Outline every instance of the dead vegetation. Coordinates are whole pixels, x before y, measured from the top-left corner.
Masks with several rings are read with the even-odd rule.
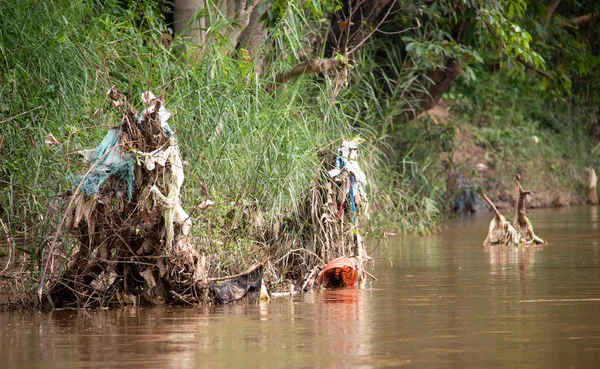
[[[546,242],[534,233],[532,224],[526,215],[525,202],[527,196],[531,195],[531,191],[524,190],[522,187],[520,182],[521,178],[519,174],[517,174],[515,180],[516,190],[518,194],[517,209],[517,221],[519,238],[522,243],[528,244],[532,243],[539,244],[545,244]]]
[[[358,225],[368,213],[368,203],[362,186],[366,185],[366,177],[357,163],[358,140],[344,141],[337,153],[331,149],[318,152],[322,162],[300,214],[278,217],[273,225],[267,225],[260,211],[248,204],[244,212],[245,222],[250,226],[249,233],[261,247],[249,248],[250,258],[257,262],[239,274],[240,265],[216,271],[214,266],[218,257],[210,252],[220,245],[227,244],[227,240],[202,240],[191,237],[192,220],[182,206],[179,198],[184,179],[183,163],[178,148],[176,135],[166,123],[171,114],[165,109],[161,98],[147,92],[141,95],[146,107],[142,112],[136,112],[123,94],[113,87],[108,94],[114,106],[123,113],[122,122],[108,132],[97,149],[83,153],[90,169],[77,181],[77,188],[71,196],[53,241],[43,259],[44,265],[38,293],[43,308],[70,307],[83,308],[132,304],[195,304],[211,302],[228,303],[245,298],[252,303],[269,296],[264,285],[291,285],[293,289],[303,291],[314,287],[321,270],[329,260],[348,256],[356,273],[359,285],[364,283],[367,274],[363,266],[368,259]],[[72,250],[68,250],[68,241],[57,247],[63,227],[77,243]],[[207,197],[198,208],[201,212],[212,204]]]
[[[516,231],[512,225],[506,220],[504,216],[500,214],[498,210],[484,192],[482,196],[486,202],[491,208],[495,215],[491,222],[488,230],[488,234],[484,242],[484,245],[504,244],[509,245],[516,245],[520,242]]]
[[[177,144],[176,135],[166,123],[171,114],[162,106],[162,100],[149,92],[142,95],[146,108],[140,113],[135,111],[122,93],[113,87],[108,94],[114,106],[124,114],[121,123],[109,131],[100,145],[92,152],[84,153],[91,167],[81,179],[63,218],[66,230],[78,241],[74,251],[66,260],[62,260],[53,252],[56,246],[56,237],[46,258],[38,292],[41,302],[49,307],[72,306],[85,307],[118,303],[137,302],[159,303],[187,294],[198,296],[203,292],[194,282],[206,280],[204,259],[191,244],[189,233],[192,225],[191,220],[181,206],[179,195],[184,180],[183,165]],[[61,232],[60,225],[56,235]]]
[[[515,186],[517,195],[516,212],[516,217],[514,227],[500,213],[496,207],[486,194],[482,192],[482,197],[490,207],[494,213],[494,218],[491,222],[489,227],[487,236],[483,245],[505,244],[503,245],[528,245],[532,243],[539,244],[545,244],[546,242],[534,233],[531,221],[526,217],[525,200],[532,192],[523,189],[520,182],[521,176],[517,174],[515,180]]]

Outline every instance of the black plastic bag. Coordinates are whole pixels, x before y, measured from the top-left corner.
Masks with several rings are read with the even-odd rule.
[[[219,303],[228,304],[247,296],[249,303],[255,303],[259,300],[262,282],[263,266],[261,265],[252,271],[237,277],[225,283],[219,284],[211,284],[210,289]]]

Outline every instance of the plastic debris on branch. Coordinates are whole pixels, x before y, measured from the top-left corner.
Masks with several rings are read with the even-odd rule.
[[[335,169],[333,169],[328,172],[331,177],[335,179],[345,171],[349,173],[350,184],[348,197],[352,214],[352,220],[353,224],[357,224],[357,204],[364,203],[366,210],[368,207],[367,195],[363,188],[367,183],[366,176],[358,164],[358,146],[361,141],[358,137],[351,140],[344,140],[337,151],[338,155],[336,159]]]
[[[148,153],[144,152],[134,151],[138,157],[142,159],[147,170],[152,171],[155,169],[157,164],[163,167],[168,163],[170,164],[171,173],[171,177],[167,186],[168,194],[165,196],[156,185],[152,185],[149,190],[154,196],[154,199],[163,206],[166,232],[166,242],[168,247],[172,247],[174,239],[174,224],[181,224],[182,234],[187,236],[192,226],[190,218],[181,205],[180,200],[180,192],[184,180],[183,163],[181,159],[176,139],[173,136],[173,132],[167,122],[171,115],[164,107],[159,99],[151,92],[147,91],[141,96],[147,107],[140,115],[138,119],[138,125],[143,128],[143,122],[151,116],[158,110],[157,116],[160,123],[163,135],[170,140],[167,147],[160,147]]]
[[[124,153],[118,145],[121,134],[121,127],[114,127],[107,132],[103,140],[92,152],[88,151],[84,153],[84,158],[92,167],[90,172],[83,180],[81,187],[82,191],[91,196],[96,195],[100,190],[101,185],[110,177],[114,176],[117,180],[115,184],[118,191],[120,183],[124,183],[126,186],[128,200],[131,200],[133,193],[133,184],[135,180],[133,157],[130,153]],[[82,176],[76,176],[73,181],[76,186],[82,180]]]
[[[330,260],[318,276],[316,283],[323,287],[352,287],[356,284],[360,287],[364,287],[366,280],[364,265],[370,259],[365,249],[362,237],[359,230],[359,214],[368,217],[368,204],[367,195],[363,187],[367,185],[367,178],[358,162],[358,148],[361,140],[358,136],[350,140],[343,140],[341,145],[338,149],[333,169],[328,170],[328,174],[331,179],[329,184],[325,186],[327,190],[327,212],[320,217],[326,221],[322,225],[326,242],[329,246],[340,244],[341,248],[337,247],[323,260]],[[350,227],[344,227],[346,216],[351,219]]]
[[[121,92],[113,86],[107,94],[113,104],[123,115],[120,123],[108,131],[100,144],[94,149],[80,151],[90,168],[76,182],[77,189],[67,210],[65,226],[78,241],[63,270],[44,288],[46,297],[40,300],[55,306],[80,306],[89,307],[107,304],[123,303],[121,297],[132,295],[152,304],[176,301],[186,303],[195,303],[202,299],[198,293],[198,283],[207,281],[205,258],[194,248],[190,234],[192,221],[180,202],[180,195],[185,176],[176,136],[168,123],[171,114],[164,106],[161,98],[148,91],[140,95],[145,107],[140,112],[136,111]],[[212,201],[205,199],[201,211],[209,208]]]

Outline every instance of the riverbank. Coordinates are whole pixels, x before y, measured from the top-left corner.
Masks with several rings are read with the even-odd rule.
[[[527,207],[532,208],[559,207],[586,203],[589,191],[589,168],[597,168],[600,163],[600,149],[596,140],[567,124],[560,130],[543,129],[537,121],[525,121],[518,124],[483,124],[470,111],[466,114],[460,110],[461,101],[444,100],[438,106],[422,115],[421,119],[430,120],[433,124],[443,126],[454,131],[451,149],[440,154],[441,168],[447,187],[446,197],[451,210],[464,211],[465,192],[473,194],[482,189],[499,208],[514,210],[516,199],[514,188],[514,177],[517,172],[521,174],[527,187],[533,191],[533,195],[527,201]]]
[[[62,224],[78,184],[75,178],[89,168],[80,161],[83,150],[95,147],[123,116],[110,106],[105,92],[113,86],[125,92],[138,112],[145,108],[139,95],[152,89],[172,114],[171,121],[186,178],[181,189],[181,206],[194,222],[190,232],[195,249],[204,253],[211,279],[241,274],[263,262],[264,255],[277,255],[267,267],[271,288],[286,288],[289,281],[301,286],[307,272],[313,275],[334,256],[351,252],[347,249],[315,260],[310,271],[293,269],[305,262],[293,249],[312,256],[314,242],[328,217],[307,217],[307,199],[315,193],[313,184],[324,178],[323,157],[334,157],[343,140],[355,137],[361,142],[359,162],[368,180],[364,187],[371,215],[359,218],[362,237],[376,239],[387,230],[402,234],[427,234],[482,187],[498,205],[511,209],[513,174],[521,172],[526,186],[536,192],[529,206],[562,205],[582,201],[584,166],[598,166],[598,157],[576,100],[542,98],[525,89],[529,81],[521,79],[522,91],[514,91],[515,81],[496,73],[499,84],[488,83],[486,70],[468,67],[470,85],[453,87],[448,93],[445,123],[411,119],[412,108],[426,101],[429,73],[443,67],[424,54],[403,58],[416,44],[411,41],[391,39],[369,45],[351,61],[339,54],[334,57],[336,69],[313,75],[298,75],[275,88],[273,80],[306,58],[320,55],[309,30],[317,23],[299,21],[308,14],[302,7],[286,7],[282,20],[269,26],[273,38],[262,46],[266,64],[219,39],[198,46],[173,33],[154,2],[100,3],[89,1],[72,4],[34,2],[0,5],[7,21],[2,26],[2,49],[13,50],[0,63],[0,221],[0,262],[3,290],[12,293],[11,303],[33,306],[47,266],[56,274],[68,268],[80,246]],[[136,224],[124,230],[133,240],[144,228]],[[326,195],[311,203],[332,205]],[[307,45],[316,46],[312,53],[297,53]],[[213,32],[229,31],[227,24]],[[158,216],[149,223],[160,224]]]

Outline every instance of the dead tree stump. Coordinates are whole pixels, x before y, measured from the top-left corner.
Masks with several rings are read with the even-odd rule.
[[[520,182],[521,178],[519,174],[517,174],[515,180],[516,189],[518,194],[517,207],[517,226],[519,238],[523,243],[528,244],[532,243],[539,244],[545,244],[546,242],[535,234],[532,225],[530,221],[526,216],[526,212],[525,203],[526,197],[532,193],[531,191],[522,189]]]

